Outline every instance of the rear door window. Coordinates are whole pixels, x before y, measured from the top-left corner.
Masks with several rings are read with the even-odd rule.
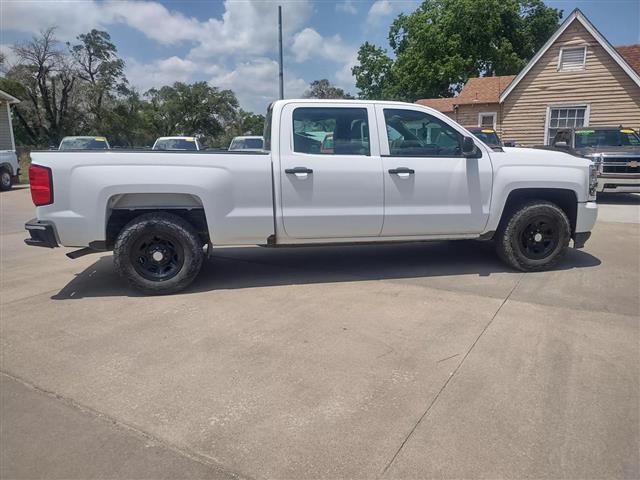
[[[357,155],[370,156],[369,130],[367,112],[366,108],[318,107],[298,107],[293,112],[293,141],[294,151],[298,153],[325,155]]]

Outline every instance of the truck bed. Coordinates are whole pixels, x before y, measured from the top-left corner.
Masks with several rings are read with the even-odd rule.
[[[220,244],[263,244],[274,233],[273,218],[271,156],[266,152],[197,151],[185,152],[139,150],[97,151],[36,151],[31,154],[33,164],[53,168],[54,205],[38,206],[38,218],[46,217],[56,224],[59,244],[66,246],[82,246],[106,240],[106,226],[112,211],[120,209],[144,208],[146,202],[153,201],[156,207],[168,206],[172,208],[205,209],[209,225],[216,225],[215,231],[209,229],[209,236]],[[96,206],[106,205],[107,209]]]

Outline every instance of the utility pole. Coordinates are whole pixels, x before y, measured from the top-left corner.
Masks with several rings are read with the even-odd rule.
[[[282,29],[282,7],[278,5],[278,22],[279,44],[279,98],[284,100],[283,68],[283,52]]]

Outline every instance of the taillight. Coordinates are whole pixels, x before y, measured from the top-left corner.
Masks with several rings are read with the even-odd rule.
[[[29,180],[32,199],[35,206],[41,206],[53,203],[53,192],[51,171],[49,168],[37,165],[31,165],[29,168]]]

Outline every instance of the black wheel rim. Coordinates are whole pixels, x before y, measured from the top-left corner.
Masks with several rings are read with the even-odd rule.
[[[184,263],[184,251],[179,241],[174,236],[164,233],[155,232],[141,235],[135,242],[131,251],[131,261],[136,271],[144,278],[148,280],[159,282],[165,281],[175,276],[181,269]]]
[[[560,241],[560,230],[558,221],[549,216],[541,215],[533,218],[527,222],[520,232],[519,239],[523,254],[528,258],[534,260],[544,259],[553,253]]]

